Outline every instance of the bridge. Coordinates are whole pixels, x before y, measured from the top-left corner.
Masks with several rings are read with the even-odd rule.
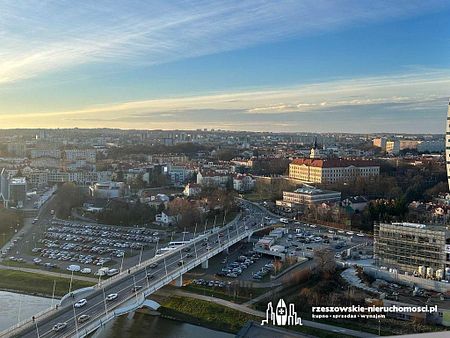
[[[245,215],[239,214],[234,220],[223,227],[218,227],[171,251],[143,262],[90,288],[81,289],[63,297],[60,304],[35,315],[34,318],[26,320],[0,333],[0,337],[22,337],[26,338],[37,337],[84,337],[93,332],[106,323],[116,317],[144,306],[150,306],[146,298],[157,290],[174,281],[177,286],[181,286],[183,274],[200,265],[206,269],[210,258],[226,250],[231,246],[244,239],[249,239],[253,233],[273,226],[274,225],[261,226],[262,210],[248,203]],[[58,332],[53,330],[53,326],[58,323],[67,323],[66,327]],[[87,304],[79,308],[74,307],[75,302],[83,298],[87,300]],[[113,293],[119,294],[115,300],[108,301],[106,296]],[[90,317],[81,324],[77,319],[84,314]]]

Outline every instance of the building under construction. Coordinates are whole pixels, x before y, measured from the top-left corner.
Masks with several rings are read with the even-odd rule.
[[[407,272],[416,273],[425,277],[443,279],[446,274],[450,272],[450,231],[447,227],[412,223],[396,223],[388,224],[383,223],[375,225],[374,233],[374,255],[375,263],[379,266],[397,269],[403,272]]]

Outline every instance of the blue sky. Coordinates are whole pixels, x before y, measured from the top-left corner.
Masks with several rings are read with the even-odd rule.
[[[0,1],[0,127],[104,127],[150,129],[170,129],[221,128],[239,130],[346,132],[443,132],[448,98],[450,94],[450,27],[448,23],[450,5],[448,1],[389,0],[369,1],[348,0],[344,1],[307,0],[285,1],[82,1]]]

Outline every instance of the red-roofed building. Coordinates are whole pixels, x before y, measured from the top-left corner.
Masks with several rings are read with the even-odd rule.
[[[366,160],[338,159],[320,159],[305,158],[301,159],[296,159],[291,162],[289,166],[289,177],[303,182],[312,183],[333,183],[341,181],[349,181],[354,179],[357,177],[363,177],[378,176],[380,171],[380,166],[374,162]]]

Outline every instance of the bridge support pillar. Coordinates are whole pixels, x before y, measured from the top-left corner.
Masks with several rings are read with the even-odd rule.
[[[223,252],[227,254],[229,254],[229,247],[226,248],[226,250],[225,248]]]
[[[179,277],[174,280],[174,283],[176,287],[182,287],[183,285],[183,279],[181,274]]]
[[[250,242],[251,238],[252,235],[250,233],[247,238],[247,242]]]
[[[209,265],[209,260],[205,260],[207,261],[202,262],[201,267],[204,269],[208,269]]]

